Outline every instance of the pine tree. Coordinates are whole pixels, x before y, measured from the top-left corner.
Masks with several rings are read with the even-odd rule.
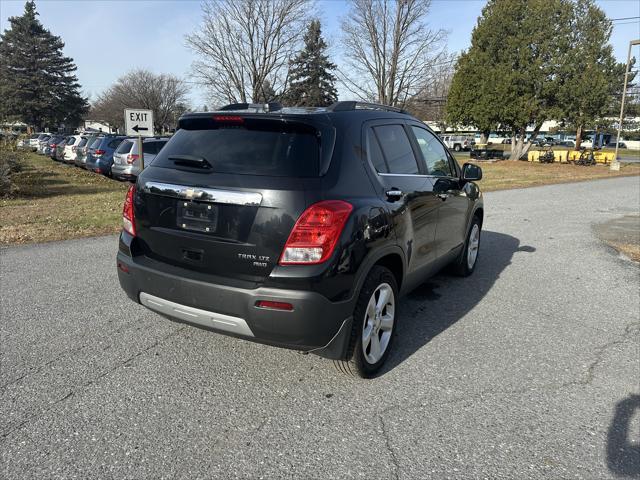
[[[80,95],[80,86],[74,73],[76,69],[72,59],[63,55],[64,42],[45,28],[37,18],[35,1],[26,1],[24,15],[9,18],[10,27],[0,37],[0,117],[19,120],[40,129],[46,126],[57,128],[61,123],[68,126],[78,124],[82,116],[88,109],[87,99]]]
[[[336,69],[336,65],[330,62],[326,53],[327,45],[321,35],[321,26],[319,20],[313,20],[310,24],[307,32],[304,37],[305,47],[292,61],[290,65],[290,86],[284,97],[285,102],[298,106],[328,106],[337,100],[337,91],[335,85],[336,77],[330,72]]]

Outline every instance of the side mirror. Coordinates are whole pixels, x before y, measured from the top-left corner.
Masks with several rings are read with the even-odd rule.
[[[478,181],[482,179],[482,169],[478,166],[474,164],[470,163],[464,163],[462,171],[462,180],[467,181]]]

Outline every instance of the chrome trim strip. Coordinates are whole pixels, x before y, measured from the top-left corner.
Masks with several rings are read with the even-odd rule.
[[[182,320],[186,322],[220,330],[245,336],[254,337],[253,333],[244,319],[219,313],[199,309],[179,304],[154,296],[142,291],[139,296],[141,304],[152,310],[162,314]]]
[[[255,192],[248,192],[225,190],[213,189],[201,187],[194,187],[164,183],[158,182],[148,181],[143,184],[143,191],[147,193],[183,199],[194,200],[211,203],[217,203],[248,206],[259,206],[262,201],[262,194]]]

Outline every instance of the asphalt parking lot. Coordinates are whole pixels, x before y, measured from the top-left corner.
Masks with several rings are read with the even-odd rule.
[[[2,249],[1,254],[0,445],[4,478],[365,478],[369,479],[570,478],[640,478],[640,269],[597,240],[592,226],[639,210],[640,183],[636,177],[486,193],[486,216],[478,269],[466,280],[441,274],[404,299],[399,315],[400,327],[389,365],[379,378],[368,381],[346,377],[321,358],[246,342],[172,323],[130,302],[118,286],[115,266],[116,236]]]

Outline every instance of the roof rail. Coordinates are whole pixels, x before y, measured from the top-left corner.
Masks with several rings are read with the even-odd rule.
[[[253,110],[257,113],[258,112],[270,112],[277,111],[282,109],[282,104],[275,102],[270,102],[268,103],[234,103],[226,105],[220,108],[219,111],[226,111],[249,110]]]
[[[336,112],[339,111],[350,111],[360,109],[380,110],[399,113],[410,115],[407,111],[398,107],[389,106],[375,103],[356,101],[338,101],[329,106],[327,110]]]

